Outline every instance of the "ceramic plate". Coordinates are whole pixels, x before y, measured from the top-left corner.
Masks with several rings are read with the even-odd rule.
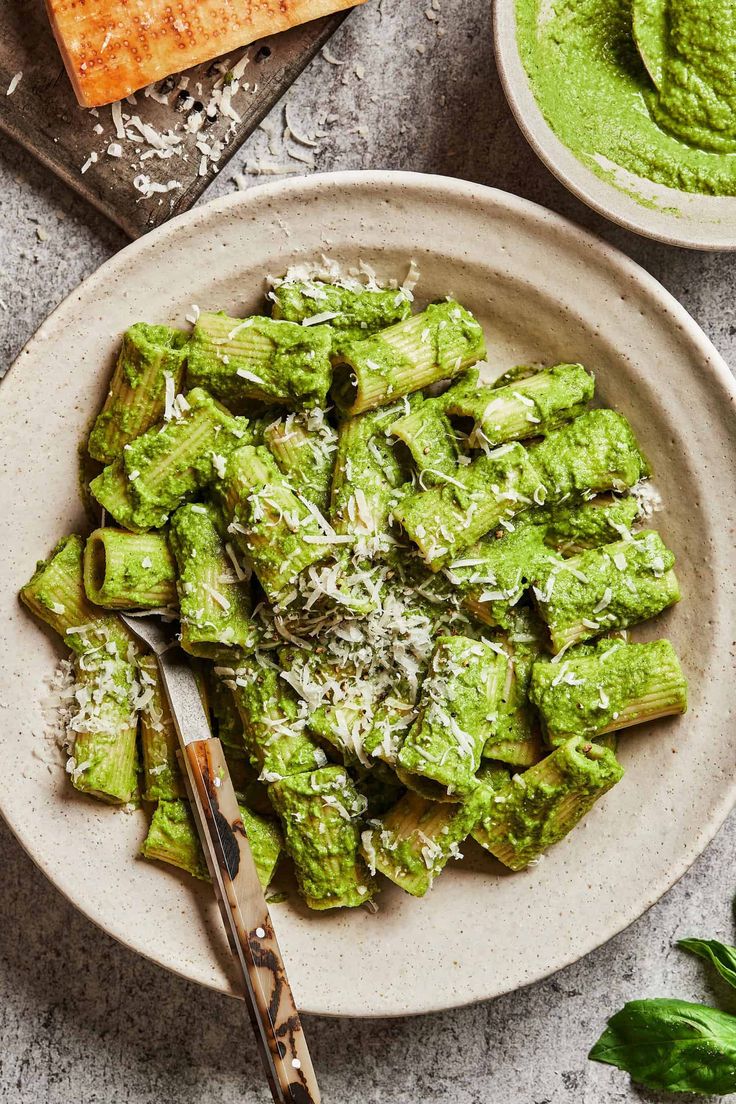
[[[600,399],[627,414],[653,463],[666,508],[654,521],[676,553],[685,601],[636,635],[672,637],[691,681],[690,714],[627,733],[619,744],[626,775],[572,835],[529,872],[512,875],[470,844],[463,864],[452,864],[425,899],[417,901],[386,885],[377,915],[360,910],[311,915],[293,899],[274,907],[274,919],[299,1004],[305,1011],[339,1015],[396,1015],[443,1009],[498,995],[543,977],[596,948],[636,918],[679,878],[717,830],[736,797],[733,713],[736,691],[729,659],[736,614],[733,537],[736,454],[733,383],[723,361],[684,310],[643,269],[555,215],[510,195],[457,181],[413,174],[345,173],[277,183],[194,210],[120,252],[66,300],[22,353],[0,390],[4,540],[0,614],[7,646],[2,688],[0,809],[34,860],[80,910],[123,943],[184,976],[230,993],[235,981],[209,889],[135,857],[145,833],[144,813],[125,814],[75,794],[59,769],[50,766],[42,732],[43,683],[58,661],[59,648],[19,606],[15,593],[59,537],[86,524],[77,494],[77,446],[102,400],[121,331],[139,319],[181,324],[192,303],[242,313],[260,309],[266,273],[282,273],[291,262],[317,260],[323,252],[350,267],[368,261],[382,278],[403,277],[411,257],[420,265],[419,302],[451,293],[477,313],[486,330],[491,362],[501,370],[521,362],[581,360],[597,372]]]
[[[538,104],[519,54],[516,31],[516,0],[495,0],[493,11],[495,54],[500,77],[510,106],[524,135],[537,154],[547,166],[575,195],[601,214],[640,234],[682,247],[709,250],[736,250],[736,198],[727,196],[720,197],[689,193],[649,181],[620,169],[615,184],[601,177],[574,155],[549,126]]]

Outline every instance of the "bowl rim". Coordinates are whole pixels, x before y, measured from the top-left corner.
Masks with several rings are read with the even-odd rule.
[[[518,51],[516,28],[516,0],[493,0],[492,26],[495,61],[500,80],[507,102],[523,135],[541,161],[570,192],[603,217],[639,235],[677,247],[710,252],[736,252],[736,227],[731,238],[725,240],[702,232],[676,233],[674,227],[683,225],[673,218],[673,231],[646,226],[646,216],[652,212],[633,198],[629,201],[641,210],[641,217],[636,219],[634,206],[628,214],[629,200],[625,192],[599,177],[560,140],[545,118],[538,104]],[[612,198],[610,203],[597,197],[595,189],[601,189]],[[687,193],[673,189],[679,195],[690,197],[699,193]],[[666,212],[656,211],[663,216]]]
[[[494,203],[560,230],[617,273],[634,279],[645,295],[655,300],[682,328],[683,338],[692,344],[721,393],[736,415],[736,383],[725,361],[696,321],[660,282],[626,254],[562,216],[531,201],[499,189],[454,178],[411,172],[383,170],[349,170],[279,180],[220,198],[190,210],[123,248],[102,264],[55,308],[20,352],[3,381],[2,388],[23,389],[23,360],[47,340],[46,335],[63,313],[80,295],[93,291],[113,273],[128,266],[131,259],[198,221],[206,222],[238,207],[246,211],[251,204],[328,187],[385,189],[398,185],[443,197],[451,202]],[[736,801],[736,775],[725,788],[712,814],[690,838],[689,847],[650,890],[633,915],[628,912],[614,920],[604,939],[586,945],[581,953],[554,963],[511,991],[541,981],[599,948],[634,922],[656,903],[686,872],[716,835]],[[142,950],[136,944],[130,929],[112,922],[95,901],[79,902],[75,880],[49,872],[43,856],[34,846],[33,837],[20,825],[15,825],[4,809],[4,787],[0,779],[0,813],[29,857],[78,911],[127,948],[184,978],[223,992],[227,990],[192,974],[183,963],[177,966],[165,957]],[[417,1015],[470,1005],[489,998],[475,994],[448,1004],[438,993],[419,1007],[403,1013],[395,1010],[360,1012],[364,1018],[390,1018],[399,1015]],[[358,1012],[316,1009],[313,1014],[350,1017]]]

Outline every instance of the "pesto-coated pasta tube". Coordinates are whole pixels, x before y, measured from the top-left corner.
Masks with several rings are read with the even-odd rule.
[[[634,497],[621,499],[601,497],[572,505],[531,510],[518,517],[511,532],[501,530],[485,538],[461,554],[459,559],[449,564],[445,572],[451,583],[463,593],[465,607],[483,624],[506,627],[520,599],[539,574],[560,561],[560,554],[568,556],[618,540],[638,516],[639,506]]]
[[[619,641],[608,641],[604,650],[592,655],[576,655],[576,649],[570,650],[559,664],[536,663],[532,671],[530,695],[541,715],[547,740],[553,746],[559,745],[573,733],[592,739],[610,732],[670,715],[685,713],[687,709],[687,683],[672,645],[666,639],[649,643],[629,644]]]
[[[458,389],[445,404],[446,412],[450,415],[472,418],[474,423],[470,438],[471,447],[493,447],[511,440],[519,440],[547,433],[581,414],[593,396],[595,386],[593,377],[581,364],[559,364],[503,387],[490,386]]]
[[[453,378],[485,356],[485,341],[482,329],[471,313],[455,301],[443,301],[428,306],[426,310],[384,330],[372,337],[346,344],[335,359],[333,397],[345,415],[352,416],[393,402],[402,396],[424,388],[438,381]]]
[[[243,725],[231,687],[227,685],[225,680],[232,681],[230,669],[219,668],[216,674],[213,668],[207,667],[205,673],[208,686],[208,702],[213,732],[220,740],[227,752],[231,749],[244,750]]]
[[[489,716],[497,710],[505,679],[507,657],[498,646],[464,637],[440,637],[422,688],[418,716],[398,754],[398,766],[409,774],[438,783],[450,797],[459,801],[475,787],[475,777],[489,732]]]
[[[408,473],[404,471],[387,435],[389,428],[399,408],[395,404],[388,411],[381,409],[344,420],[340,426],[331,493],[329,518],[337,533],[364,536],[386,535],[389,516],[401,495]]]
[[[235,651],[252,649],[257,641],[257,629],[251,615],[252,610],[249,586],[238,560],[229,556],[223,539],[219,532],[216,508],[210,504],[190,503],[180,507],[171,517],[169,538],[178,568],[178,586],[181,626],[181,646],[189,654],[228,662]]]
[[[294,862],[300,892],[310,908],[320,910],[338,907],[356,907],[370,899],[374,891],[373,880],[359,852],[362,817],[366,807],[365,799],[358,794],[344,767],[332,765],[312,772],[293,775],[269,786],[272,803],[281,820],[286,850]]]
[[[194,877],[203,880],[209,880],[208,869],[188,800],[161,800],[154,811],[146,837],[141,847],[141,855],[148,860],[164,862],[184,871]]]
[[[546,530],[541,510],[533,510],[519,516],[510,532],[502,528],[498,534],[490,535],[460,554],[459,558],[449,563],[445,572],[451,583],[463,593],[465,606],[485,624],[505,627],[511,623],[513,612],[524,593],[544,568],[561,559],[545,542]]]
[[[90,485],[91,494],[123,527],[140,531],[163,526],[173,510],[223,473],[227,456],[251,437],[246,419],[234,417],[202,389],[196,389],[188,393],[185,401],[186,409],[180,409],[178,416],[149,430],[125,447],[122,460],[107,467]]]
[[[133,702],[138,690],[136,665],[118,657],[109,655],[104,651],[75,657],[74,663],[77,685],[76,696],[81,708],[69,725],[75,735],[71,759],[67,765],[75,789],[112,804],[125,804],[137,796],[138,755],[137,748],[138,716]]]
[[[656,531],[642,531],[634,536],[556,563],[539,573],[534,588],[538,611],[548,626],[554,651],[558,652],[572,644],[599,636],[604,632],[626,628],[656,615],[680,599],[679,585],[673,568],[674,556]]]
[[[87,539],[84,555],[84,584],[88,598],[97,604],[111,609],[144,609],[177,605],[176,566],[163,533],[137,534],[110,527],[96,529]]]
[[[52,627],[75,654],[78,712],[69,726],[75,736],[68,768],[75,788],[112,803],[127,803],[137,791],[137,716],[133,701],[138,689],[135,645],[121,621],[115,615],[105,614],[88,602],[83,585],[83,538],[74,534],[58,543],[48,560],[39,563],[33,576],[20,593],[21,599],[33,613]]]
[[[141,848],[141,853],[146,859],[162,861],[177,867],[202,880],[209,880],[209,874],[188,800],[160,801],[153,815],[147,836]],[[259,880],[264,889],[269,885],[279,858],[283,844],[280,828],[274,818],[264,817],[252,811],[240,800],[239,806],[246,834],[254,860]]]
[[[332,375],[330,362],[331,332],[328,326],[305,326],[266,317],[232,318],[222,313],[202,312],[194,328],[188,352],[187,383],[189,387],[202,387],[233,409],[241,409],[248,401],[259,400],[296,409],[313,406],[324,406]]]
[[[180,391],[183,379],[188,339],[187,333],[162,325],[136,323],[125,332],[116,366],[102,411],[97,417],[89,439],[88,450],[93,458],[106,464],[120,457],[123,447],[163,418],[167,405]]]
[[[464,466],[458,468],[453,476],[444,476],[445,484],[403,498],[394,511],[394,516],[417,546],[429,568],[435,572],[448,565],[486,533],[499,527],[511,528],[516,514],[544,502],[544,490],[528,452],[520,443],[504,445]]]
[[[385,289],[369,287],[348,287],[312,279],[292,281],[287,280],[275,287],[269,295],[273,303],[272,314],[274,318],[310,325],[328,322],[333,334],[333,351],[338,351],[347,342],[362,339],[403,320],[411,314],[410,297],[400,289]]]
[[[162,687],[157,660],[151,655],[140,656],[138,663],[141,688],[141,710],[140,723],[143,775],[142,798],[148,801],[170,800],[186,797],[186,792],[177,757],[179,743],[166,695]]]
[[[461,859],[460,846],[478,823],[494,789],[493,775],[496,787],[508,780],[508,772],[500,767],[476,787],[464,803],[436,803],[410,791],[381,817],[377,826],[366,828],[361,834],[361,852],[371,873],[379,872],[410,894],[417,897],[425,895],[450,858]]]
[[[573,556],[592,548],[614,542],[629,530],[639,516],[640,506],[635,496],[620,498],[613,496],[600,496],[587,501],[571,505],[555,506],[548,509],[545,524],[545,542],[565,556]]]
[[[398,753],[409,731],[417,716],[417,709],[411,703],[392,697],[380,702],[373,713],[370,726],[362,739],[364,752],[371,757],[394,769],[397,765]]]
[[[557,843],[569,833],[599,798],[622,778],[624,771],[609,749],[577,736],[560,746],[556,751],[522,774],[517,774],[494,794],[472,835],[477,842],[512,870],[521,870],[540,857],[547,848]]]
[[[420,393],[413,394],[410,399],[404,398],[400,417],[390,427],[388,432],[404,443],[410,452],[418,478],[419,489],[424,489],[444,481],[441,476],[454,474],[461,460],[459,442],[465,434],[455,430],[447,416],[447,411],[452,402],[465,393],[474,393],[479,385],[479,370],[473,367],[460,374],[446,391],[439,395],[428,397]]]
[[[443,476],[454,473],[458,466],[459,450],[455,434],[443,407],[442,398],[436,399],[430,398],[415,402],[413,409],[391,425],[388,432],[403,442],[410,451],[419,479],[419,486],[423,489],[445,482]]]
[[[270,450],[283,474],[298,487],[303,498],[311,502],[323,513],[328,509],[337,442],[337,433],[326,419],[323,409],[317,408],[303,413],[292,413],[267,425],[263,433],[263,442]]]
[[[529,696],[529,688],[535,663],[545,652],[547,644],[545,627],[534,611],[527,607],[514,607],[510,615],[507,631],[497,639],[507,657],[503,686],[499,695],[497,707],[488,717],[490,733],[482,751],[485,758],[506,763],[513,767],[526,768],[541,760],[547,752],[544,747],[540,723],[536,708]]]
[[[588,497],[594,494],[609,491],[626,491],[641,479],[651,474],[648,463],[640,450],[631,426],[623,416],[610,409],[595,409],[582,414],[572,422],[554,431],[531,450],[531,458],[546,492],[546,502],[551,505],[563,502],[570,498]]]
[[[244,743],[252,764],[264,782],[274,782],[290,775],[310,771],[325,765],[327,758],[324,752],[306,732],[307,717],[275,666],[267,666],[250,657],[237,670],[232,684],[235,701],[243,723]]]
[[[298,495],[279,469],[271,453],[264,446],[243,446],[230,456],[218,485],[218,494],[228,526],[228,532],[249,561],[271,603],[278,603],[303,569],[328,557],[332,547],[332,538],[324,518]]]

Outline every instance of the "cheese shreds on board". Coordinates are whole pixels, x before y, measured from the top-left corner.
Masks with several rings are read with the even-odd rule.
[[[264,37],[352,6],[357,0],[244,0],[237,4],[222,4],[221,0],[182,0],[174,6],[166,0],[52,0],[46,2],[55,36],[78,101],[85,108],[111,103],[183,69],[216,57]]]

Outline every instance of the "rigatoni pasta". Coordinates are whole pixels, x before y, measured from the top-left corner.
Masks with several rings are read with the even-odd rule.
[[[109,516],[88,538],[69,536],[39,566],[21,595],[28,608],[60,634],[73,654],[68,769],[76,789],[115,804],[143,803],[151,815],[142,855],[207,878],[177,758],[177,738],[152,655],[141,654],[112,609],[177,617],[182,647],[192,658],[206,714],[223,745],[262,882],[269,883],[283,846],[294,868],[299,890],[310,909],[357,907],[371,901],[385,882],[422,897],[470,836],[511,870],[525,869],[561,840],[624,773],[616,755],[619,732],[687,709],[687,681],[669,641],[631,642],[627,630],[680,600],[673,552],[655,528],[640,529],[651,469],[625,416],[608,408],[586,409],[596,390],[594,372],[578,363],[491,369],[482,326],[465,305],[448,298],[414,310],[410,287],[379,287],[367,268],[365,279],[289,274],[267,293],[273,317],[202,311],[191,335],[143,323],[127,330],[108,398],[89,439],[90,454],[106,463],[90,490]]]

